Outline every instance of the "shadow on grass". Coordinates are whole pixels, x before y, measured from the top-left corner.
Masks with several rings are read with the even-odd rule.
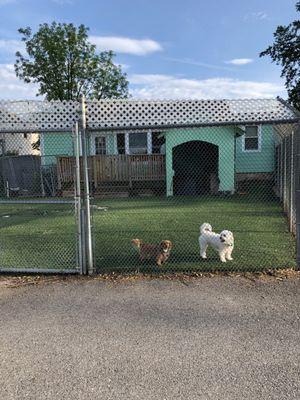
[[[152,261],[146,261],[142,263],[139,261],[138,256],[125,256],[125,255],[106,257],[95,257],[96,269],[98,273],[131,273],[135,272],[142,273],[156,273],[160,274],[166,272],[209,272],[224,271],[228,272],[239,271],[261,271],[270,269],[287,268],[292,268],[296,266],[294,260],[285,260],[279,259],[275,256],[271,258],[269,254],[261,255],[257,259],[257,252],[253,251],[251,255],[247,254],[247,257],[236,256],[234,260],[221,263],[216,253],[205,260],[201,259],[198,254],[192,254],[178,253],[172,257],[167,263],[159,267]],[[249,262],[249,255],[253,259]]]

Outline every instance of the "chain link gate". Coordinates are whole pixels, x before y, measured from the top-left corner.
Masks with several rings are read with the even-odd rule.
[[[80,273],[79,242],[79,225],[80,199],[76,198],[74,184],[64,187],[62,176],[63,172],[60,168],[60,160],[68,154],[76,154],[74,136],[71,132],[66,134],[48,132],[41,134],[30,134],[8,133],[0,135],[3,145],[0,161],[1,178],[0,187],[0,228],[1,234],[0,257],[0,272]],[[53,150],[46,155],[39,154],[44,146],[50,146]]]
[[[230,270],[244,271],[296,267],[295,242],[290,232],[295,234],[298,220],[295,191],[299,188],[299,147],[298,114],[281,100],[138,101],[130,100],[87,101],[80,102],[0,102],[0,198],[0,271],[49,272],[76,272],[87,274],[98,272],[160,272]],[[234,231],[233,261],[228,258],[226,264],[218,254],[220,243],[210,242],[207,253],[199,241],[199,225],[210,223],[219,240],[227,240],[218,234],[224,230]]]

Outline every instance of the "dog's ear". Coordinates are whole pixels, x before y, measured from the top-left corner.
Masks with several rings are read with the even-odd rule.
[[[138,239],[132,239],[131,243],[133,244],[131,245],[137,246],[135,247],[140,248],[142,241]]]

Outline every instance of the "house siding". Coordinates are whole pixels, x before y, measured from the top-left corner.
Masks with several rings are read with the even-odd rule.
[[[242,148],[243,144],[243,136],[238,137],[236,140],[236,173],[270,173],[274,171],[275,167],[275,139],[273,131],[272,126],[268,125],[261,126],[261,146],[260,151],[250,152],[243,152]]]
[[[70,156],[74,155],[73,141],[71,133],[49,133],[45,134],[42,134],[41,147],[41,151],[43,158],[42,163],[45,165],[56,164],[56,156],[61,156],[66,155]],[[116,137],[113,133],[109,135],[106,135],[107,141],[107,154],[116,154]],[[95,154],[95,150],[94,139],[96,135],[93,134],[92,136],[90,145],[88,147],[90,150],[90,154]]]
[[[70,156],[74,155],[73,146],[73,142],[72,137],[70,133],[49,133],[41,135],[41,146],[42,164],[45,165],[56,164],[56,156],[63,155]]]

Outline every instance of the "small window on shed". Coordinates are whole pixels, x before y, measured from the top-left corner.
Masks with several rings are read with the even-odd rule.
[[[260,149],[260,130],[258,126],[246,126],[245,129],[244,139],[243,148],[244,151],[259,151]]]
[[[99,136],[95,138],[95,154],[98,155],[106,155],[106,137],[104,136]]]

